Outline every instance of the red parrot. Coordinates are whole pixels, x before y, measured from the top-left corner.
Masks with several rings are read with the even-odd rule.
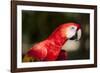
[[[23,62],[28,62],[37,60],[40,61],[54,61],[58,59],[62,59],[61,57],[65,57],[63,59],[66,59],[67,57],[67,53],[64,53],[66,52],[61,50],[61,49],[64,44],[68,39],[72,39],[76,38],[76,40],[79,40],[79,35],[81,34],[78,34],[78,32],[80,29],[80,24],[74,23],[70,22],[72,23],[68,23],[62,24],[55,29],[54,31],[49,37],[42,41],[34,45],[33,46],[33,47],[29,49],[29,50],[25,55],[23,59]]]

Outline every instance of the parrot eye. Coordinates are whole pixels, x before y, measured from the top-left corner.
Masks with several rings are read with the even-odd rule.
[[[72,30],[76,30],[78,28],[73,26],[69,29]]]
[[[74,27],[71,27],[71,29],[74,29]]]

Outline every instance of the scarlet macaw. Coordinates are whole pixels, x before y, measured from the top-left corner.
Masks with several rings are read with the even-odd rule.
[[[67,42],[69,40],[74,39],[79,40],[81,35],[80,33],[81,29],[80,24],[74,23],[70,22],[72,23],[66,23],[61,25],[57,27],[51,35],[43,41],[40,42],[34,45],[29,50],[25,55],[23,59],[23,62],[28,62],[37,60],[38,61],[54,61],[58,59],[63,59],[61,58],[65,59],[67,58],[67,54],[66,51],[62,51],[62,49],[61,49],[65,42]]]

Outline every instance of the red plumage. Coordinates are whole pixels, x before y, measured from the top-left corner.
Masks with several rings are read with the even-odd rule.
[[[57,27],[53,33],[45,40],[34,45],[33,46],[28,52],[27,55],[33,57],[34,59],[34,57],[41,61],[52,61],[56,60],[59,56],[63,56],[67,57],[64,51],[64,54],[62,51],[61,53],[61,48],[65,42],[66,40],[67,42],[67,38],[65,33],[67,32],[66,29],[71,25],[78,26],[76,27],[80,28],[80,25],[73,23],[65,23],[67,24],[63,24]],[[62,55],[59,55],[60,54]]]

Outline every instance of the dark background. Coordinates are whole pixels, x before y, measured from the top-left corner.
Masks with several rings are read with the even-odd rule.
[[[89,14],[85,13],[76,13],[60,12],[49,12],[45,11],[47,12],[41,11],[22,11],[22,51],[24,55],[32,46],[34,44],[45,39],[46,38],[53,32],[55,28],[59,26],[59,25],[64,23],[71,22],[79,23],[81,25],[82,31],[82,36],[80,42],[81,40],[81,46],[79,50],[77,51],[72,52],[68,52],[69,54],[68,60],[86,59],[89,59],[89,52],[90,50],[89,43],[90,37],[89,39],[90,30],[89,32],[90,28],[89,30],[90,27],[89,22],[90,18],[89,20]]]

